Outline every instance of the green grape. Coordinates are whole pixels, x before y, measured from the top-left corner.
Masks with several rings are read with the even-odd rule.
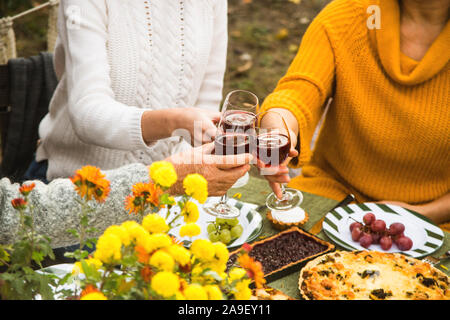
[[[240,224],[236,225],[231,229],[231,235],[232,239],[236,239],[240,237],[241,236],[243,232],[243,228]]]
[[[220,233],[220,241],[225,244],[228,244],[231,240],[231,234],[230,230],[226,229],[222,229]]]
[[[220,240],[220,236],[218,232],[211,232],[213,233],[209,233],[208,236],[209,240],[214,243],[215,242],[219,242]]]
[[[226,221],[229,226],[232,227],[233,227],[239,224],[239,220],[236,218],[232,219],[227,219],[227,221]]]
[[[216,229],[215,225],[213,224],[215,223],[211,223],[207,225],[207,230],[208,234],[213,233]]]
[[[226,224],[226,221],[227,219],[217,217],[216,219],[216,223],[219,224]]]

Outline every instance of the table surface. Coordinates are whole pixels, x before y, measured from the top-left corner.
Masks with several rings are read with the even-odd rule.
[[[228,193],[231,198],[237,193],[241,194],[241,201],[259,205],[263,205],[267,196],[271,191],[267,181],[257,174],[259,173],[252,170],[250,176],[249,182],[244,186],[240,188],[230,189]],[[303,192],[304,198],[303,202],[301,206],[308,212],[309,218],[308,222],[303,227],[304,230],[308,231],[333,208],[338,204],[338,201]],[[281,290],[286,294],[296,299],[300,299],[298,287],[299,270],[275,281],[267,283],[268,286]],[[259,211],[263,219],[263,228],[259,238],[254,241],[257,241],[280,232],[273,228],[266,217],[267,207]],[[444,232],[445,236],[444,244],[433,256],[439,256],[450,249],[450,233]],[[440,266],[436,266],[450,276],[450,258],[441,262],[441,265],[445,266],[448,270]],[[322,231],[316,236],[331,243],[333,243]],[[345,249],[336,245],[336,249],[346,250]]]

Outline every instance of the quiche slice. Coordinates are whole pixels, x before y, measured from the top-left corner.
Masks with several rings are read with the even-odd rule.
[[[302,296],[309,300],[397,300],[450,300],[449,277],[441,271],[422,261],[397,253],[388,253],[373,251],[355,251],[351,252],[341,251],[336,251],[318,257],[307,263],[300,273],[299,282],[299,289]]]

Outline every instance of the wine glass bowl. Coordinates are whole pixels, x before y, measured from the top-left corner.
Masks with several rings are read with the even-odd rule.
[[[259,108],[259,102],[257,97],[253,93],[243,90],[236,90],[229,93],[225,99],[222,109],[222,115],[218,125],[214,143],[215,147],[214,151],[216,155],[236,155],[250,152],[257,122],[257,115]],[[227,203],[228,199],[226,193],[218,203],[209,203],[204,206],[206,212],[217,217],[229,219],[238,217],[241,211]],[[246,184],[250,178],[247,172],[246,174],[235,182],[234,188],[240,187]]]

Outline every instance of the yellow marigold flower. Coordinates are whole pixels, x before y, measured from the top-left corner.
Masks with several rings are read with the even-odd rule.
[[[211,262],[210,262],[204,265],[205,268],[208,268],[214,271],[219,274],[222,274],[226,269],[226,263],[219,263],[215,261]]]
[[[174,260],[182,266],[183,266],[187,265],[190,261],[191,257],[190,251],[185,248],[179,245],[171,245],[171,246],[167,248],[168,253],[174,258]]]
[[[137,240],[150,235],[148,234],[146,229],[140,225],[136,222],[132,221],[127,221],[122,224],[121,227],[123,227],[126,231],[129,237],[130,241],[134,241],[136,243],[139,241]]]
[[[157,184],[163,187],[168,188],[175,184],[178,178],[174,167],[171,162],[163,161],[159,161],[153,163],[150,167],[150,176],[153,181]]]
[[[156,273],[152,279],[151,284],[152,289],[158,294],[164,297],[164,298],[168,298],[174,296],[178,293],[180,286],[180,282],[178,276],[171,272],[162,271],[157,273]]]
[[[175,263],[175,262],[171,255],[161,250],[158,250],[150,257],[149,264],[161,270],[166,271],[172,271],[174,267]]]
[[[140,246],[145,249],[146,252],[152,252],[159,249],[166,248],[172,245],[172,238],[166,234],[161,233],[149,235],[146,231],[146,236],[142,236],[138,238],[137,237],[136,243],[139,247]]]
[[[80,298],[80,300],[107,300],[106,296],[103,293],[99,292],[93,292],[89,293]]]
[[[131,240],[130,236],[127,229],[125,227],[116,225],[111,225],[113,226],[109,226],[104,232],[104,234],[113,234],[119,237],[121,241],[124,246],[128,246],[130,244]]]
[[[222,264],[226,264],[229,258],[229,252],[226,246],[226,245],[221,242],[215,242],[217,243],[213,243],[214,251],[215,252],[214,259],[217,263]]]
[[[113,234],[106,234],[100,236],[97,242],[96,246],[96,250],[93,257],[104,263],[112,263],[120,260],[122,256],[121,253],[121,249],[122,243],[119,237]]]
[[[99,260],[94,258],[90,258],[84,261],[90,266],[93,266],[97,270],[102,266],[102,262]],[[82,263],[80,261],[76,261],[74,265],[72,270],[72,274],[75,274],[84,273],[84,271],[82,267]]]
[[[190,196],[198,201],[203,204],[206,200],[208,196],[208,190],[207,181],[204,177],[199,174],[188,174],[183,181],[183,186],[187,195]]]
[[[110,182],[105,179],[105,175],[97,168],[93,166],[86,166],[76,171],[74,176],[70,178],[75,186],[75,191],[79,194],[81,198],[85,198],[88,202],[89,201],[94,198],[99,202],[104,202],[106,199],[110,191]]]
[[[205,285],[204,288],[207,294],[209,300],[223,300],[223,294],[218,285]]]
[[[235,267],[231,269],[228,275],[231,282],[233,281],[242,279],[247,273],[245,269],[236,267]]]
[[[186,223],[192,223],[196,222],[199,218],[199,210],[197,206],[194,202],[191,201],[187,201],[182,211],[183,216]]]
[[[177,292],[176,295],[176,300],[186,300],[185,296],[180,292]]]
[[[237,283],[236,286],[234,294],[236,300],[249,300],[252,294],[250,287],[249,289],[250,280],[244,280]]]
[[[159,214],[153,213],[155,214],[149,214],[145,216],[142,222],[142,225],[148,232],[153,233],[164,233],[168,231],[169,227],[166,223],[165,219],[161,216]]]
[[[181,227],[179,233],[181,237],[186,237],[184,236],[193,237],[199,235],[201,232],[201,227],[194,223],[187,223]]]
[[[190,248],[190,251],[199,259],[203,261],[212,261],[214,257],[215,252],[214,248],[212,244],[209,240],[205,239],[196,239],[192,244]]]
[[[208,295],[206,291],[201,285],[197,284],[190,284],[184,289],[183,293],[187,301],[188,300],[208,300]]]

